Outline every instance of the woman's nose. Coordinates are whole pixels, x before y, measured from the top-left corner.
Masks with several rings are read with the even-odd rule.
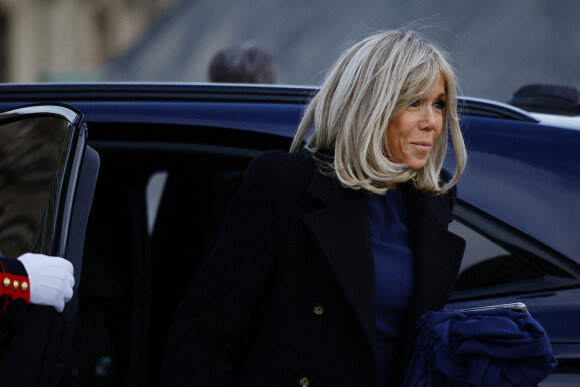
[[[437,123],[436,113],[434,112],[434,108],[429,106],[422,109],[421,122],[420,128],[423,129],[433,129]]]

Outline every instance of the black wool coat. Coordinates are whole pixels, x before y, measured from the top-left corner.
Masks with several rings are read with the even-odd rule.
[[[334,178],[321,173],[316,158],[309,152],[286,153],[279,151],[269,151],[256,158],[248,167],[243,183],[229,207],[215,248],[197,274],[186,297],[178,309],[168,343],[161,385],[207,386],[220,385],[245,386],[372,386],[377,384],[374,268],[365,191],[342,188]],[[465,242],[447,230],[456,191],[436,196],[424,196],[409,183],[400,186],[409,214],[414,264],[414,283],[399,369],[403,372],[415,340],[414,322],[423,312],[443,308],[458,273]]]

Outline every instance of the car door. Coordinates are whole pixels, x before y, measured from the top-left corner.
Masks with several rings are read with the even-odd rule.
[[[0,336],[0,380],[2,385],[57,385],[63,370],[66,356],[72,340],[78,306],[76,298],[81,273],[84,236],[99,166],[98,154],[86,145],[87,131],[82,114],[72,108],[62,105],[34,105],[11,110],[0,114],[0,252],[5,257],[15,258],[26,252],[33,252],[61,256],[71,261],[75,269],[75,294],[62,313],[58,313],[51,307],[22,304],[15,305],[16,311],[0,321],[2,332]]]
[[[580,304],[578,297],[580,293],[580,265],[502,221],[458,199],[454,212],[455,219],[448,228],[466,240],[466,247],[462,265],[455,288],[445,309],[449,311],[506,304],[523,303],[534,319],[542,325],[551,342],[553,353],[559,363],[553,373],[540,383],[540,386],[578,386],[580,378],[580,331],[578,327],[580,320]]]

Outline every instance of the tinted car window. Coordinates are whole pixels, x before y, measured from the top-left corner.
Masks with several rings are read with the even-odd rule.
[[[477,297],[494,294],[541,290],[568,285],[578,281],[579,270],[576,264],[498,220],[465,204],[459,204],[454,210],[456,218],[449,226],[450,231],[466,239],[466,247],[453,298]]]
[[[58,191],[63,175],[63,167],[67,154],[69,137],[72,127],[66,120],[56,117],[45,116],[16,120],[0,125],[0,250],[4,256],[16,257],[27,251],[49,254]]]
[[[455,289],[460,290],[474,289],[489,286],[507,284],[515,282],[541,278],[544,273],[533,265],[521,258],[513,254],[488,238],[455,220],[450,226],[450,231],[462,236],[466,241],[466,247],[459,277]]]

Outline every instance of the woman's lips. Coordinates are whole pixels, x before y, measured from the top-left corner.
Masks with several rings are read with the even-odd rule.
[[[426,150],[427,151],[431,149],[432,145],[430,142],[425,142],[419,141],[417,142],[412,142],[411,144],[416,147],[422,150]]]

